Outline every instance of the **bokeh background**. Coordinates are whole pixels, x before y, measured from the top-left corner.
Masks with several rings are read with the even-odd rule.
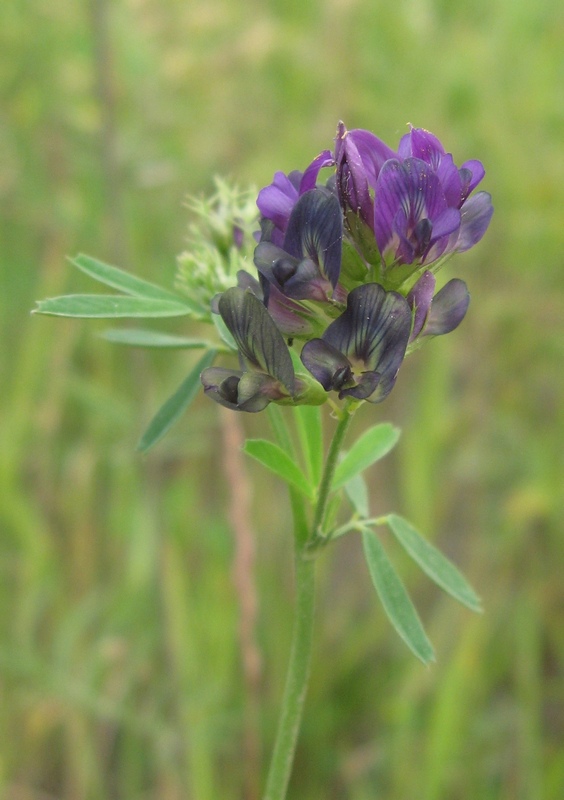
[[[104,324],[29,316],[34,299],[96,288],[64,260],[81,250],[171,286],[188,225],[185,195],[210,191],[216,173],[262,187],[276,171],[304,167],[319,150],[330,147],[337,121],[370,129],[394,147],[409,121],[437,133],[458,161],[483,159],[496,211],[488,235],[474,250],[451,261],[447,275],[465,277],[473,297],[468,317],[456,334],[431,343],[406,363],[391,398],[358,414],[357,429],[384,418],[404,429],[398,450],[370,474],[373,512],[402,512],[458,562],[483,597],[486,613],[475,617],[439,592],[389,544],[437,650],[438,664],[424,669],[399,641],[377,606],[355,537],[342,540],[321,558],[318,621],[311,687],[290,795],[293,800],[557,800],[564,790],[564,461],[564,7],[559,0],[245,0],[98,0],[51,3],[17,0],[0,5],[1,390],[0,395],[0,793],[11,800],[255,800],[272,741],[288,651],[293,594],[288,505],[281,486],[244,461],[237,480],[251,482],[256,562],[242,586],[234,580],[235,541],[230,519],[225,439],[235,429],[201,397],[171,435],[144,458],[135,452],[136,441],[159,404],[176,388],[194,361],[185,353],[158,355],[115,347],[97,337]],[[259,596],[255,636],[262,669],[249,672],[239,614],[255,588]],[[248,434],[264,433],[265,418],[237,418]],[[168,329],[193,334],[180,322]]]

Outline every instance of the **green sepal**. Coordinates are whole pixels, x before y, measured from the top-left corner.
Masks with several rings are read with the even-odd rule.
[[[436,548],[423,538],[419,532],[408,522],[398,515],[391,514],[384,518],[386,523],[404,549],[428,576],[442,589],[472,611],[479,612],[483,611],[480,599],[468,582],[455,566]]]
[[[425,664],[435,660],[434,650],[425,632],[416,610],[402,582],[397,574],[376,534],[369,530],[364,528],[362,535],[364,554],[373,583],[387,616],[396,631],[415,655]]]

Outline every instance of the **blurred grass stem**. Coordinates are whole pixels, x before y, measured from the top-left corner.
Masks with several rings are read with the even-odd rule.
[[[256,641],[257,595],[255,576],[255,538],[250,523],[251,486],[246,472],[241,451],[245,438],[239,416],[226,409],[221,409],[221,420],[224,445],[224,459],[223,466],[230,493],[229,519],[235,538],[235,552],[233,566],[233,580],[239,603],[239,642],[245,689],[245,713],[243,739],[244,759],[244,797],[248,800],[258,800],[260,792],[259,784],[260,768],[260,739],[258,730],[260,705],[261,655]]]

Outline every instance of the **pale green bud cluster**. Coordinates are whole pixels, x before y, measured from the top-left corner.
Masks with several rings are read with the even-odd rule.
[[[194,217],[189,225],[186,250],[179,255],[176,285],[177,290],[188,297],[195,310],[194,316],[203,320],[211,320],[211,302],[214,296],[237,284],[237,272],[242,269],[250,270],[253,264],[253,254],[256,243],[253,233],[258,229],[258,216],[256,204],[256,191],[254,187],[242,189],[216,177],[215,182],[216,191],[211,196],[202,198],[190,197],[186,203]]]

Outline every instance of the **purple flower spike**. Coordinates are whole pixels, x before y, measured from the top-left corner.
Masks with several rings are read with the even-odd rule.
[[[380,284],[370,283],[355,288],[348,295],[347,308],[339,318],[329,325],[321,339],[314,339],[305,344],[301,356],[304,365],[326,390],[332,389],[338,391],[340,400],[348,396],[377,403],[385,399],[393,387],[406,350],[411,327],[411,310],[405,298],[394,292],[386,292]]]

